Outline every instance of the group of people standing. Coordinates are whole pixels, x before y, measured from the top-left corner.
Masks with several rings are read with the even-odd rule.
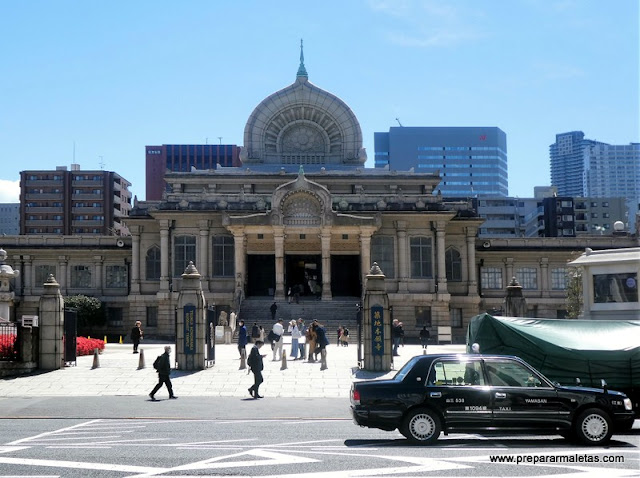
[[[348,346],[349,344],[349,335],[350,333],[348,328],[343,326],[339,326],[337,330],[337,345],[340,346]]]

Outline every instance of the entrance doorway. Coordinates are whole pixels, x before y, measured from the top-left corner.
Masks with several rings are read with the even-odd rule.
[[[273,296],[275,289],[275,255],[248,255],[247,258],[247,296]]]
[[[311,297],[315,298],[320,297],[322,290],[322,280],[321,255],[290,255],[286,255],[285,268],[285,290],[292,289],[292,296],[297,290],[300,298],[307,298]]]
[[[331,288],[332,296],[336,297],[341,296],[346,296],[361,297],[360,270],[360,255],[331,255]]]

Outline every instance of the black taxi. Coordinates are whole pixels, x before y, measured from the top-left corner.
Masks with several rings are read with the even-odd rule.
[[[616,425],[628,424],[634,417],[631,401],[624,393],[606,389],[561,386],[552,382],[518,357],[474,354],[437,354],[417,356],[411,359],[399,370],[393,379],[353,382],[351,389],[351,411],[355,423],[361,426],[391,431],[397,429],[411,442],[431,445],[441,433],[460,432],[490,432],[558,434],[586,445],[601,445],[610,439]]]

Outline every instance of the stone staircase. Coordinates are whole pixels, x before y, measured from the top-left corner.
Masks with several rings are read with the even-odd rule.
[[[294,302],[289,304],[285,301],[277,302],[276,320],[282,318],[286,329],[287,323],[292,319],[302,317],[308,326],[315,318],[325,326],[330,343],[335,344],[337,337],[337,327],[342,326],[348,327],[351,337],[355,339],[357,309],[356,304],[361,301],[359,297],[339,297],[329,301],[319,301],[313,298],[300,298],[298,305]],[[255,321],[267,331],[271,330],[273,323],[271,316],[270,307],[273,302],[270,298],[260,297],[258,298],[248,298],[243,301],[240,312],[240,318],[244,320],[248,331]]]

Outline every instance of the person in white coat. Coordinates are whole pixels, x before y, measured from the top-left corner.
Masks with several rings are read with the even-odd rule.
[[[282,359],[282,352],[284,339],[283,338],[284,331],[283,320],[279,319],[273,326],[272,330],[273,334],[278,335],[278,340],[273,340],[273,361],[280,360]],[[278,358],[276,360],[276,353],[278,354]]]
[[[291,347],[290,357],[293,357],[294,361],[298,359],[299,345],[299,341],[302,335],[299,329],[295,320],[291,320],[288,328],[288,332],[291,333],[292,340]]]

